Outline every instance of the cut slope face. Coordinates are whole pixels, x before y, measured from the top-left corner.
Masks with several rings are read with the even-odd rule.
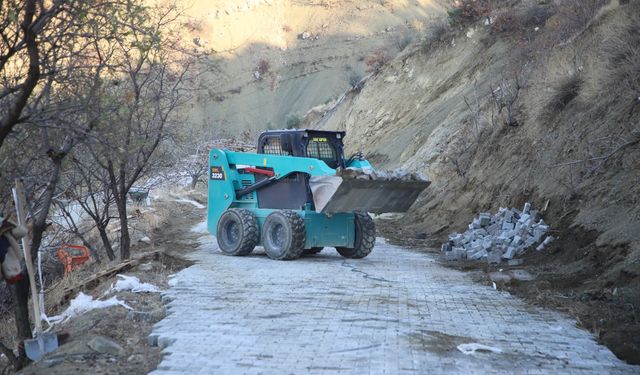
[[[200,94],[190,110],[190,121],[202,127],[214,127],[229,135],[237,135],[245,131],[254,131],[295,125],[309,108],[332,100],[350,87],[350,81],[365,74],[365,58],[379,50],[387,57],[401,49],[432,20],[443,16],[445,8],[440,4],[448,1],[433,0],[407,1],[402,0],[378,1],[295,1],[291,0],[217,1],[196,0],[188,10],[189,14],[202,20],[200,30],[194,37],[193,43],[214,52],[201,66]]]
[[[608,334],[621,336],[614,349],[620,356],[639,363],[640,345],[636,311],[640,300],[640,110],[639,47],[640,4],[636,2],[559,2],[552,4],[523,1],[512,7],[492,11],[493,25],[479,20],[404,52],[373,77],[359,94],[351,93],[324,126],[347,131],[347,154],[361,150],[380,167],[400,167],[426,172],[434,183],[413,207],[399,230],[406,239],[424,233],[440,235],[463,229],[475,214],[530,202],[542,208],[550,201],[545,218],[560,237],[544,260],[537,254],[529,254],[553,282],[545,286],[575,293],[615,293],[607,316],[585,318],[584,326],[600,333],[606,342]]]

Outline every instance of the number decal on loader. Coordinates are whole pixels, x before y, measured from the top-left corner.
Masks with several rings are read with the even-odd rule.
[[[316,142],[328,142],[327,138],[321,137],[315,137],[311,139],[311,141]]]
[[[213,166],[210,170],[210,179],[213,180],[226,180],[226,177],[224,171],[222,167]]]

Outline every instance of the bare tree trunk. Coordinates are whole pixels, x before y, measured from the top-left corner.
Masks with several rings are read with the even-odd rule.
[[[192,176],[191,179],[191,188],[193,191],[196,187],[199,179],[199,176]]]
[[[29,318],[29,309],[28,305],[29,291],[29,284],[27,276],[24,271],[22,279],[11,287],[15,303],[14,310],[18,337],[23,340],[32,338],[32,333]],[[24,346],[19,346],[19,351],[18,356],[22,366],[26,361],[26,357],[24,349]]]
[[[107,234],[106,229],[106,228],[99,226],[97,228],[99,232],[106,254],[110,261],[112,261],[115,259],[115,255],[110,241]]]
[[[62,160],[72,147],[71,139],[67,138],[64,145],[59,153],[52,153],[56,156],[51,157],[53,168],[47,186],[43,195],[43,200],[38,214],[33,216],[33,229],[31,246],[30,248],[32,259],[36,259],[38,251],[42,242],[43,235],[47,227],[46,220],[49,214],[50,207],[53,202],[53,198],[60,175]]]
[[[116,201],[117,208],[119,216],[121,229],[120,234],[120,255],[122,260],[128,259],[130,256],[130,236],[128,226],[128,222],[126,206],[126,196],[123,197],[117,194]]]

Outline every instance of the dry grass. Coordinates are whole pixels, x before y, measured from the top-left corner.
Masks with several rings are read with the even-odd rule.
[[[556,0],[557,7],[556,14],[550,21],[548,33],[546,35],[549,40],[547,44],[549,46],[560,44],[568,44],[590,27],[600,10],[609,0]]]
[[[607,29],[607,36],[603,43],[602,53],[606,61],[602,85],[616,94],[611,96],[617,103],[619,112],[628,112],[640,106],[640,2],[635,1],[625,5],[626,9],[624,19],[616,23]]]

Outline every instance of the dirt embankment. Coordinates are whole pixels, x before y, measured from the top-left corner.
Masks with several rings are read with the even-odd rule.
[[[155,369],[161,358],[160,348],[149,344],[147,337],[155,323],[167,314],[160,293],[134,293],[130,291],[109,292],[117,277],[113,274],[78,288],[79,291],[101,300],[115,296],[132,310],[118,306],[92,310],[81,314],[54,326],[53,332],[66,332],[70,335],[59,348],[39,361],[24,368],[24,373],[33,374],[139,373],[146,373]],[[132,257],[158,250],[161,254],[140,261],[137,266],[125,269],[118,273],[139,278],[141,282],[151,284],[160,288],[168,288],[168,277],[191,264],[181,256],[198,248],[198,234],[190,230],[204,219],[204,212],[188,201],[178,201],[169,197],[152,203],[152,208],[155,212],[162,211],[172,212],[170,216],[164,218],[154,231],[147,234],[151,239],[151,245],[140,241],[132,250]],[[75,282],[64,280],[65,285],[80,285],[80,281],[114,266],[93,264],[73,273],[71,279]],[[68,308],[68,302],[56,306],[54,299],[62,296],[55,291],[47,296],[47,312],[49,316],[60,314]],[[193,193],[188,198],[205,204],[206,198],[202,195]],[[11,319],[1,322],[8,327],[14,327]],[[11,337],[2,337],[3,342],[9,342]],[[7,332],[2,335],[14,336],[15,332]],[[77,295],[71,295],[69,301]]]
[[[640,236],[640,98],[640,66],[637,59],[640,43],[640,3],[625,1],[593,1],[556,3],[520,1],[491,12],[492,25],[484,20],[435,30],[425,42],[415,45],[386,66],[358,93],[352,93],[324,126],[347,131],[347,153],[361,150],[380,167],[401,167],[426,173],[434,182],[406,216],[391,224],[397,240],[411,244],[435,245],[451,232],[463,230],[478,212],[496,211],[500,206],[519,207],[528,201],[539,207],[550,201],[544,218],[559,239],[543,253],[531,252],[525,256],[525,267],[536,276],[535,281],[506,286],[515,293],[541,304],[556,306],[571,313],[619,356],[633,363],[640,363]]]
[[[312,0],[299,1],[287,0],[197,0],[183,2],[189,15],[196,17],[199,25],[191,40],[184,41],[211,52],[207,59],[200,62],[200,85],[194,105],[187,112],[193,127],[215,128],[216,135],[235,137],[244,134],[253,141],[257,131],[295,126],[309,109],[334,100],[367,72],[366,58],[378,53],[385,59],[390,59],[421,33],[427,23],[444,13],[446,0],[422,0],[409,2],[402,0],[373,1],[347,0],[336,1]]]

